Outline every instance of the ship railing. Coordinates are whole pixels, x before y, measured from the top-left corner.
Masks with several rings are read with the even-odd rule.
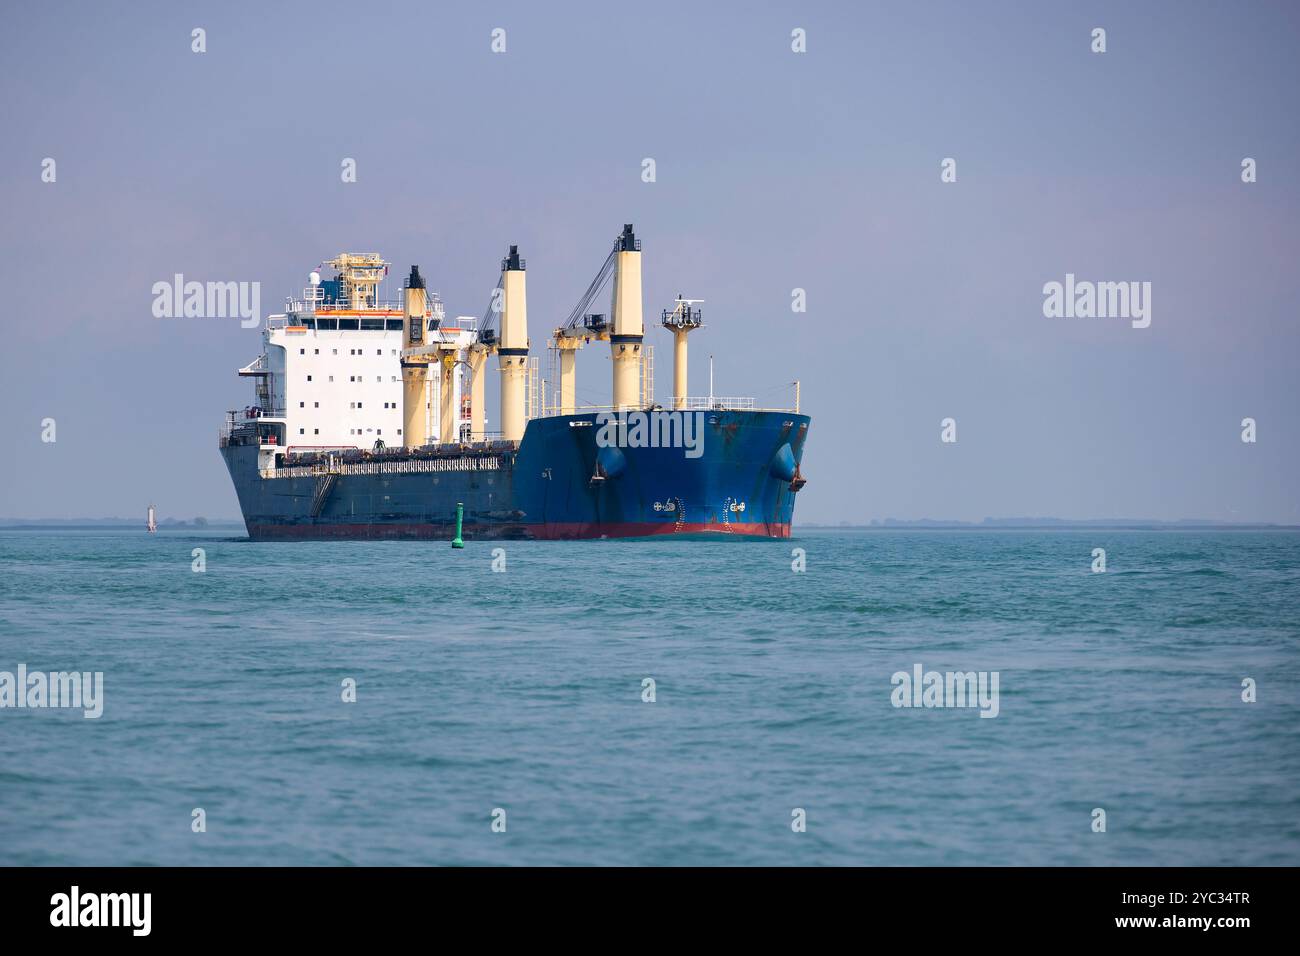
[[[472,316],[459,316],[449,319],[444,318],[439,325],[444,329],[450,329],[472,331],[477,330],[478,317]]]
[[[226,447],[232,443],[232,439],[250,437],[256,435],[256,420],[246,420],[242,418],[242,412],[233,411],[227,413],[227,418],[220,426],[218,431],[219,447]]]
[[[774,411],[787,411],[792,410],[787,408],[760,408],[753,397],[701,397],[685,397],[680,405],[674,404],[675,400],[671,396],[653,406],[665,410],[672,410],[676,409],[697,411],[724,410]],[[575,413],[585,413],[617,410],[613,405],[580,405],[575,408]],[[642,410],[650,405],[632,407],[623,410]]]
[[[687,410],[755,410],[756,404],[754,397],[716,397],[708,396],[692,397],[688,396],[683,398],[680,405],[675,405],[671,398],[666,407],[677,407]]]
[[[355,446],[319,446],[291,445],[286,448],[284,465],[298,467],[396,461],[404,461],[410,459],[430,460],[438,458],[496,454],[511,454],[518,450],[518,442],[503,441],[490,436],[488,441],[464,441],[445,444],[431,443],[414,448],[403,446],[388,446],[381,449],[362,449]]]
[[[503,454],[470,454],[429,458],[407,458],[394,460],[339,463],[328,469],[328,473],[346,476],[371,476],[399,474],[496,471],[503,467]],[[318,476],[327,472],[318,466],[306,465],[290,465],[263,470],[263,476],[270,478],[301,478]]]
[[[226,418],[218,428],[219,447],[226,447],[230,445],[260,444],[260,424],[266,421],[283,417],[283,410],[277,416],[255,406],[243,409],[227,411]]]
[[[306,302],[289,298],[286,302],[286,313],[267,316],[267,325],[271,328],[280,328],[295,325],[298,317],[311,317],[320,312],[328,314],[334,312],[356,312],[362,314],[373,312],[380,314],[397,312],[403,314],[405,306],[401,301],[385,301],[373,303],[359,308],[343,303]],[[434,318],[438,312],[434,309]]]
[[[313,297],[305,290],[302,298],[288,297],[286,301],[286,314],[275,314],[267,317],[269,327],[276,328],[294,324],[293,320],[296,315],[312,315],[319,311],[350,311],[365,312],[372,311],[405,312],[405,301],[401,299],[377,300],[359,307],[344,301],[326,301],[321,297]],[[427,317],[442,319],[445,323],[445,308],[437,292],[426,292],[426,307]]]

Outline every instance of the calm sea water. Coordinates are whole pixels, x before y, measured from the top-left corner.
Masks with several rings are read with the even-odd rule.
[[[805,532],[790,542],[506,543],[506,572],[491,571],[493,544],[471,542],[459,553],[440,543],[251,543],[222,533],[0,532],[0,669],[104,671],[105,714],[96,721],[69,710],[0,710],[0,864],[1300,864],[1300,534],[1281,532]],[[999,671],[1001,713],[893,708],[891,675],[919,663],[927,669]],[[1108,572],[1090,573],[1092,548],[1107,549]],[[791,572],[791,548],[806,549],[807,573]],[[1244,677],[1257,681],[1258,703],[1241,702]],[[192,572],[192,548],[206,548],[207,572]],[[1092,810],[1106,809],[1107,833],[1092,833]],[[807,833],[792,832],[792,809],[806,810]],[[506,810],[506,833],[491,832],[493,808]],[[206,810],[207,833],[190,830],[195,807]],[[342,702],[343,679],[356,679],[357,702]],[[645,677],[656,681],[656,701],[642,702]]]

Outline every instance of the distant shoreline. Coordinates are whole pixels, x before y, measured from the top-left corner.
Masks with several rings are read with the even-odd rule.
[[[1051,519],[1032,521],[995,520],[983,522],[947,522],[934,520],[902,521],[890,519],[866,524],[824,524],[795,522],[794,532],[807,531],[1169,531],[1300,531],[1300,526],[1269,523],[1239,523],[1187,521],[1093,520],[1068,521]],[[33,519],[28,521],[0,522],[0,531],[134,531],[146,532],[143,522]],[[199,525],[186,522],[163,523],[158,526],[158,532],[245,532],[243,521],[221,520]]]
[[[1128,531],[1300,531],[1300,525],[1287,525],[1271,523],[1253,523],[1126,521],[1085,520],[1076,522],[1008,523],[999,522],[975,523],[927,521],[907,522],[897,521],[850,525],[838,524],[796,523],[794,530],[845,531],[914,531],[923,530],[950,531],[1093,531],[1097,530]]]
[[[146,532],[144,522],[118,522],[70,521],[66,522],[31,520],[27,522],[0,523],[0,530],[7,531],[38,530],[43,531],[66,530],[130,530],[137,529]],[[242,521],[213,521],[203,525],[184,523],[159,524],[158,532],[175,531],[202,532],[216,530],[236,530],[243,531],[245,527]]]

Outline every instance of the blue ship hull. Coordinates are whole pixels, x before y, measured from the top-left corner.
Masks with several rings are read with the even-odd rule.
[[[683,535],[735,535],[770,538],[789,538],[809,416],[779,411],[715,410],[699,413],[703,439],[696,458],[681,447],[604,447],[596,439],[601,429],[595,413],[555,416],[530,420],[519,446],[435,446],[414,451],[352,457],[340,464],[297,467],[293,458],[283,461],[272,477],[264,477],[258,467],[259,443],[226,442],[221,449],[232,477],[250,537],[257,540],[303,538],[452,538],[458,503],[463,503],[465,539],[572,539]]]

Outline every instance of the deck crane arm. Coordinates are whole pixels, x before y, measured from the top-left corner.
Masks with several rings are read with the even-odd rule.
[[[502,307],[503,274],[499,274],[497,281],[481,319],[478,324],[480,340],[485,344],[492,344],[495,340],[499,331],[497,319]]]
[[[588,309],[608,284],[617,266],[618,243],[616,242],[598,272],[564,322],[554,330],[551,341],[552,359],[558,363],[559,395],[559,410],[561,414],[573,414],[576,409],[576,392],[575,359],[576,351],[592,340],[608,340],[609,328],[604,316],[588,316]]]
[[[579,326],[592,303],[609,281],[615,267],[618,248],[616,243],[596,276],[592,281],[562,326],[556,330],[556,338],[593,337],[590,332]]]

